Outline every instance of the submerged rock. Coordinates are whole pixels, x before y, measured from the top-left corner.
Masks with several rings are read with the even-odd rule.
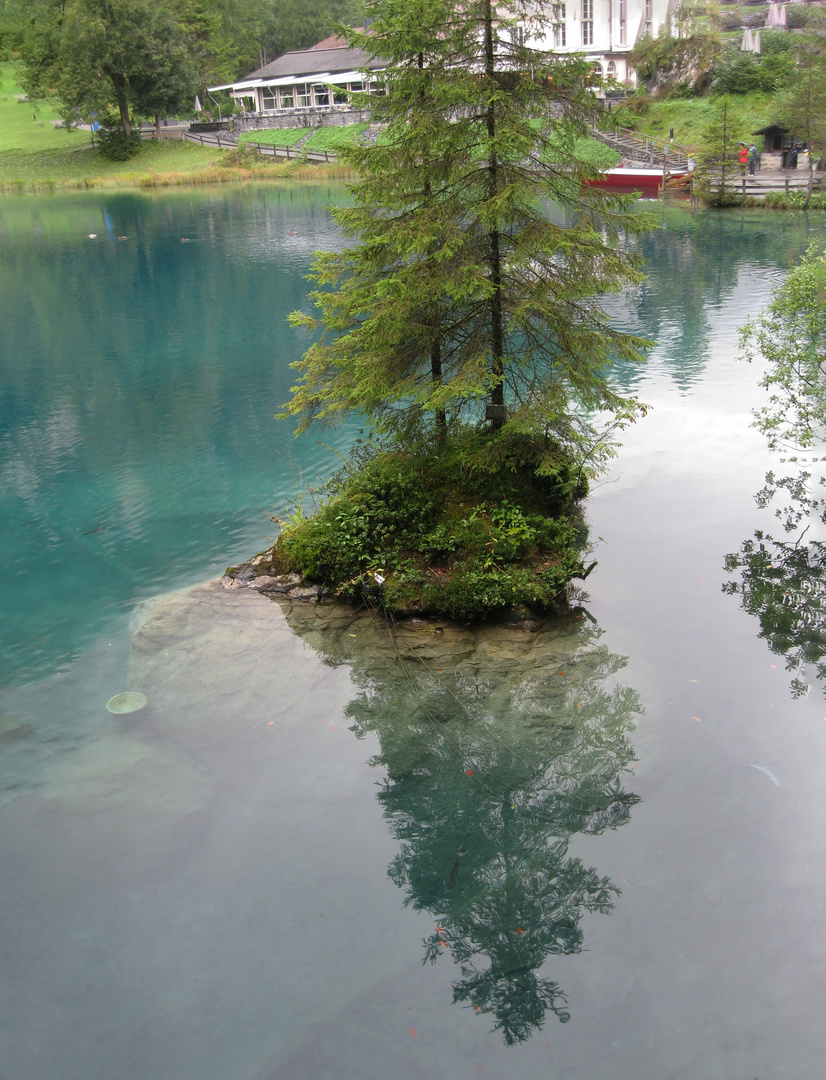
[[[26,724],[19,721],[15,718],[4,713],[0,713],[0,742],[8,742],[27,737],[31,732],[31,728]]]

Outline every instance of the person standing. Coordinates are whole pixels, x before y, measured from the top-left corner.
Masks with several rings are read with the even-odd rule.
[[[749,153],[748,148],[745,143],[741,142],[739,145],[738,159],[741,169],[741,173],[745,175],[747,163],[748,163]]]

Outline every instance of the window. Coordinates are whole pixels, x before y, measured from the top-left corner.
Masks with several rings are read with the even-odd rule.
[[[279,107],[282,109],[290,109],[294,107],[293,91],[293,87],[286,87],[280,90],[280,102]]]
[[[262,112],[275,111],[277,108],[277,90],[273,87],[264,87],[262,91]]]
[[[320,85],[313,86],[314,96],[314,102],[316,106],[329,106],[330,102],[330,93],[328,88]]]
[[[603,77],[603,71],[601,63],[597,61],[593,63],[593,75],[595,82],[601,82]]]
[[[295,87],[296,101],[296,108],[305,108],[312,106],[312,95],[310,86],[306,84],[297,84]]]
[[[626,44],[626,0],[618,0],[618,23],[619,21],[618,34],[619,44],[622,45]]]
[[[554,47],[559,48],[566,46],[566,28],[565,24],[566,16],[566,5],[563,3],[554,4],[553,10],[554,22]]]
[[[582,42],[583,46],[593,45],[593,0],[583,0],[582,13]]]
[[[616,79],[616,65],[613,60],[609,60],[607,64],[607,75],[609,79]]]
[[[644,13],[644,32],[652,36],[652,0],[645,0]]]

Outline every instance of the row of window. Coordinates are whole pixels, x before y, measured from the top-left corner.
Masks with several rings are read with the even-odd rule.
[[[348,99],[347,94],[365,92],[376,94],[382,92],[381,85],[375,82],[366,83],[354,82],[341,87],[332,87],[319,84],[296,84],[280,87],[263,87],[262,92],[262,111],[271,112],[286,109],[330,106],[332,104],[345,104]]]
[[[594,42],[594,0],[582,0],[581,39],[582,46],[592,46]],[[554,47],[559,48],[567,47],[566,12],[566,3],[558,3],[553,6],[554,23]],[[618,0],[618,36],[620,45],[625,44],[627,23],[626,14],[626,0]],[[646,0],[646,27],[651,33],[651,0]]]

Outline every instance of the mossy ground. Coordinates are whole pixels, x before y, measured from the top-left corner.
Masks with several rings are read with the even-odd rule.
[[[569,582],[583,574],[584,529],[576,507],[587,491],[587,481],[562,454],[550,475],[536,475],[537,450],[525,436],[493,437],[490,433],[467,432],[444,447],[410,451],[387,447],[376,453],[356,453],[354,461],[330,484],[324,504],[310,518],[284,523],[270,562],[258,565],[258,574],[297,573],[331,587],[342,598],[358,602],[367,597],[396,615],[435,614],[462,620],[479,620],[520,604],[541,611],[565,609]]]

